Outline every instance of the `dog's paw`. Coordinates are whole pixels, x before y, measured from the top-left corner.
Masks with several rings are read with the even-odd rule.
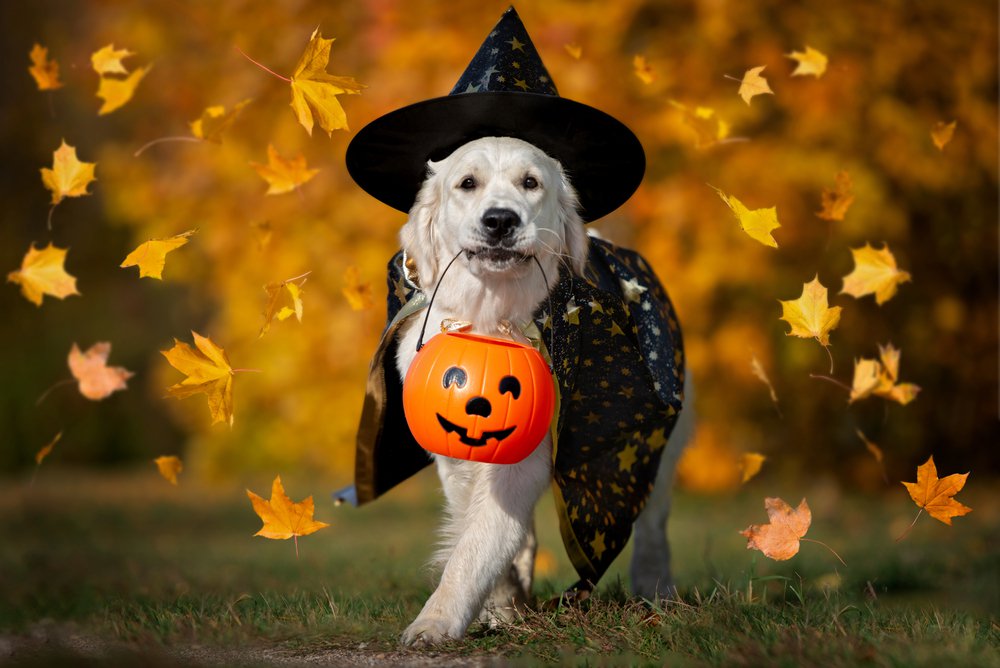
[[[415,647],[426,647],[435,645],[448,640],[459,638],[463,635],[461,631],[456,632],[449,620],[439,617],[420,615],[404,632],[400,640],[403,645]]]

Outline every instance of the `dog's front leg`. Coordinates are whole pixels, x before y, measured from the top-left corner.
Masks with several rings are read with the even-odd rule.
[[[449,495],[449,503],[453,504],[464,496],[465,508],[451,506],[450,527],[446,527],[446,533],[454,533],[455,538],[438,586],[414,621],[403,634],[402,643],[410,645],[429,645],[448,639],[460,638],[481,610],[485,600],[498,580],[508,572],[532,525],[534,506],[551,478],[551,440],[547,437],[531,455],[520,463],[511,465],[455,463],[464,467],[475,467],[461,484],[470,485],[467,495]]]

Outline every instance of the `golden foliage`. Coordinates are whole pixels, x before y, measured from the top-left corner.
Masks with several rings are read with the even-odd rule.
[[[266,500],[249,490],[246,490],[254,511],[263,520],[263,527],[254,535],[272,539],[281,539],[296,538],[296,553],[298,552],[297,537],[311,534],[330,525],[313,519],[314,505],[312,495],[299,502],[292,502],[285,492],[280,477],[276,476],[273,482],[270,500]]]
[[[843,279],[842,294],[848,294],[856,298],[871,294],[875,295],[876,303],[880,305],[892,298],[896,293],[899,285],[911,281],[910,273],[898,269],[895,258],[886,244],[879,251],[866,243],[864,247],[851,250],[855,264],[854,270]]]
[[[123,268],[139,266],[139,277],[149,277],[162,280],[162,272],[165,264],[166,254],[186,244],[190,236],[198,230],[190,230],[166,239],[153,239],[145,242],[129,253],[119,266]]]
[[[791,76],[800,76],[811,75],[819,78],[825,73],[828,62],[828,57],[821,52],[807,45],[805,52],[794,51],[786,55],[786,57],[796,61],[797,65]]]
[[[41,175],[43,184],[52,194],[51,202],[53,206],[58,204],[66,197],[78,197],[91,194],[86,190],[90,183],[96,180],[95,173],[96,163],[80,162],[77,157],[76,148],[62,140],[60,147],[53,154],[53,168],[41,168]]]
[[[747,70],[740,82],[740,86],[737,94],[749,105],[752,98],[758,95],[765,94],[774,94],[768,82],[761,74],[766,66],[759,66]]]
[[[76,278],[65,271],[64,264],[68,249],[61,249],[50,243],[45,249],[37,250],[32,244],[22,261],[21,269],[8,273],[7,281],[20,284],[23,296],[37,306],[41,306],[45,294],[60,299],[73,295],[79,295],[76,286]]]
[[[311,180],[319,171],[318,169],[308,169],[306,162],[306,158],[302,155],[287,159],[279,155],[272,145],[268,145],[268,160],[267,165],[254,162],[249,163],[269,185],[266,195],[272,195],[281,194],[293,191],[303,184]]]
[[[829,333],[839,325],[842,308],[837,306],[828,307],[828,290],[821,284],[817,276],[811,281],[803,285],[802,295],[796,300],[779,300],[782,306],[782,319],[789,323],[791,328],[787,335],[805,338],[814,338],[823,346],[829,346]]]
[[[972,509],[957,501],[953,498],[964,486],[969,474],[953,474],[939,479],[932,455],[926,462],[918,467],[916,483],[902,482],[917,506],[925,510],[933,517],[946,524],[951,525],[951,518],[968,514]]]
[[[206,394],[213,424],[226,421],[232,428],[234,418],[232,381],[234,372],[224,350],[218,346],[209,338],[192,331],[196,349],[186,343],[175,339],[175,344],[172,348],[161,353],[173,367],[188,376],[182,381],[166,389],[169,394],[179,399],[202,393]]]
[[[162,477],[173,485],[178,485],[178,476],[183,470],[183,464],[181,459],[176,456],[170,455],[168,456],[159,456],[153,460],[157,467],[158,471]]]
[[[29,55],[32,63],[28,70],[36,82],[39,91],[60,89],[64,84],[60,81],[59,72],[59,65],[54,59],[48,60],[48,49],[37,43],[35,43]]]
[[[348,129],[346,114],[336,96],[340,94],[357,94],[365,87],[350,77],[330,75],[326,71],[330,56],[331,45],[335,39],[323,39],[317,28],[313,33],[305,51],[300,58],[291,77],[292,100],[291,105],[300,124],[311,134],[315,122],[319,123],[320,127],[332,136],[333,130]]]
[[[78,346],[74,343],[68,356],[68,365],[73,377],[77,380],[80,393],[85,397],[92,400],[100,400],[119,390],[127,389],[127,380],[135,374],[122,367],[107,367],[107,360],[110,354],[111,346],[110,342],[98,342],[93,345],[85,352],[81,352]]]
[[[727,194],[713,186],[720,197],[730,208],[736,217],[741,227],[750,237],[767,246],[777,249],[778,245],[771,232],[781,226],[777,219],[776,207],[751,210],[735,197]]]

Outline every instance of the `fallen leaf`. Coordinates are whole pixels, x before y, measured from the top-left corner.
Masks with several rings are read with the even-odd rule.
[[[97,97],[104,101],[98,112],[99,115],[105,115],[114,111],[126,104],[133,96],[136,88],[141,80],[149,71],[151,67],[140,67],[124,78],[101,77]]]
[[[212,424],[219,422],[227,422],[231,427],[233,423],[233,391],[232,386],[233,370],[225,352],[210,339],[192,331],[193,339],[197,349],[176,339],[174,347],[169,350],[161,351],[171,365],[189,377],[167,389],[168,393],[179,399],[185,398],[200,393],[206,394],[212,418]]]
[[[695,133],[695,149],[704,149],[724,141],[729,137],[730,125],[719,117],[714,109],[702,106],[698,106],[693,109],[673,100],[668,101],[673,107],[681,112],[681,121]]]
[[[740,456],[739,465],[742,472],[742,477],[741,484],[747,482],[758,474],[762,467],[763,462],[766,460],[766,456],[758,453],[745,453]]]
[[[225,107],[221,105],[212,106],[205,109],[202,114],[197,120],[190,122],[190,129],[194,136],[205,141],[216,143],[221,143],[221,134],[232,125],[251,100],[245,99],[235,105],[229,112],[225,112]]]
[[[311,136],[315,120],[332,138],[332,131],[339,129],[348,130],[346,115],[336,96],[340,94],[358,94],[364,86],[350,77],[329,75],[326,71],[330,56],[331,45],[336,40],[321,38],[318,27],[314,32],[291,77],[292,100],[291,105],[298,121]]]
[[[645,56],[641,55],[635,55],[633,61],[633,67],[635,75],[645,84],[650,84],[654,81],[656,77],[651,66],[647,62]]]
[[[951,525],[951,518],[968,514],[972,509],[956,501],[953,497],[963,488],[969,473],[963,474],[953,474],[939,480],[935,464],[932,455],[925,463],[917,468],[917,479],[916,483],[902,482],[917,506],[925,510],[933,517],[946,524]]]
[[[68,365],[73,377],[77,380],[80,393],[85,397],[92,400],[101,400],[118,390],[127,390],[127,381],[135,374],[122,367],[108,367],[107,362],[111,349],[111,342],[100,342],[93,344],[86,352],[82,352],[74,341],[68,357]]]
[[[915,399],[921,388],[913,383],[898,383],[898,371],[901,352],[890,343],[885,346],[879,345],[880,360],[863,358],[855,361],[855,366],[849,403],[874,395],[895,401],[904,406]]]
[[[762,209],[750,210],[739,200],[735,197],[727,194],[713,186],[710,186],[730,208],[736,217],[741,227],[750,237],[767,246],[777,248],[778,244],[770,232],[781,226],[777,219],[776,207]]]
[[[34,79],[40,91],[47,90],[55,90],[60,88],[64,85],[59,78],[59,64],[54,60],[49,60],[47,55],[49,50],[39,44],[35,43],[29,55],[32,63],[28,70]]]
[[[957,120],[950,123],[939,121],[933,127],[931,131],[931,137],[934,144],[939,150],[943,151],[944,147],[952,140],[957,124]]]
[[[20,270],[10,272],[7,277],[8,282],[19,284],[24,297],[39,307],[42,303],[45,294],[62,300],[67,296],[80,294],[76,288],[76,278],[66,272],[64,266],[65,259],[68,249],[56,248],[51,242],[45,249],[37,250],[32,243],[23,259]]]
[[[564,49],[573,59],[579,60],[582,56],[582,47],[574,43],[564,44]]]
[[[839,323],[842,307],[828,307],[828,290],[819,282],[818,275],[811,281],[803,285],[802,295],[796,300],[779,300],[782,306],[782,315],[780,319],[790,323],[791,329],[786,335],[806,338],[814,338],[824,347],[829,345],[829,334]]]
[[[760,73],[765,69],[765,65],[747,70],[744,75],[740,83],[738,94],[749,106],[752,97],[762,94],[774,94],[767,81]]]
[[[855,431],[859,438],[863,443],[868,451],[879,465],[883,464],[884,460],[884,454],[881,448],[876,444],[867,438],[867,436],[859,429]]]
[[[125,268],[135,266],[139,267],[139,277],[149,277],[162,280],[162,273],[165,263],[166,254],[186,244],[190,236],[198,230],[190,230],[166,239],[153,239],[142,243],[136,249],[129,253],[119,267]]]
[[[855,199],[852,189],[852,182],[848,172],[842,170],[836,174],[836,184],[833,190],[824,187],[821,196],[822,211],[817,212],[816,216],[822,219],[832,221],[843,221],[848,209]]]
[[[300,323],[303,315],[302,288],[310,271],[305,274],[279,283],[270,283],[264,286],[267,297],[264,313],[264,322],[259,333],[259,338],[263,336],[269,329],[275,317],[281,322],[294,315]],[[286,303],[281,306],[282,297],[286,297]],[[298,279],[302,279],[300,283],[294,283]]]
[[[295,538],[296,554],[298,554],[297,537],[311,534],[330,525],[313,519],[314,505],[312,495],[299,502],[292,502],[285,492],[279,475],[273,482],[270,500],[266,500],[247,489],[247,494],[252,503],[253,509],[263,522],[262,528],[254,535],[272,539],[282,539]]]
[[[828,59],[826,55],[819,51],[807,45],[805,52],[793,51],[785,56],[797,62],[796,68],[791,75],[796,76],[812,75],[819,79],[825,72],[827,67]]]
[[[899,285],[911,281],[911,275],[907,272],[898,269],[895,258],[886,244],[878,251],[867,243],[863,248],[851,249],[855,266],[852,272],[844,277],[841,294],[848,294],[856,298],[871,294],[875,295],[876,302],[879,306],[892,298],[896,293]]]
[[[38,451],[35,456],[36,465],[40,466],[44,460],[52,451],[54,447],[60,440],[62,436],[62,431],[59,431],[52,440]]]
[[[319,169],[308,169],[305,158],[302,154],[290,159],[286,159],[280,156],[272,145],[268,145],[268,165],[254,162],[249,163],[270,186],[265,194],[270,195],[282,194],[293,190],[312,179],[318,173]]]
[[[762,365],[754,353],[751,362],[751,369],[754,375],[766,385],[769,391],[772,402],[776,405],[779,403],[776,392],[765,371]]]
[[[183,471],[183,464],[180,458],[172,456],[160,456],[153,460],[156,465],[161,476],[173,485],[178,485],[178,475]]]
[[[92,69],[102,76],[108,74],[116,74],[127,75],[128,72],[121,60],[135,54],[127,49],[122,49],[116,50],[112,44],[109,44],[95,52],[91,56]]]
[[[799,551],[801,538],[806,534],[811,523],[811,512],[804,498],[795,510],[780,498],[768,497],[764,502],[771,524],[751,525],[745,530],[738,532],[748,539],[747,549],[758,549],[767,557],[777,560],[788,560]]]
[[[41,168],[41,173],[43,185],[52,192],[52,206],[58,205],[65,197],[78,197],[92,194],[87,191],[88,184],[96,180],[95,173],[96,163],[80,162],[77,157],[76,148],[62,140],[60,147],[53,154],[53,168]]]
[[[374,306],[373,290],[372,285],[361,281],[359,268],[352,265],[345,270],[344,279],[345,285],[342,289],[343,294],[347,300],[352,310],[358,311],[365,310]]]

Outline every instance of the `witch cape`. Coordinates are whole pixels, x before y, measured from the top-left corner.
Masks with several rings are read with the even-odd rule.
[[[592,589],[624,546],[652,488],[661,455],[682,406],[684,362],[680,328],[668,295],[640,254],[592,237],[583,279],[564,270],[556,287],[534,316],[533,341],[549,357],[557,383],[557,414],[553,421],[553,489],[565,548],[581,580],[573,588]],[[403,415],[402,382],[395,363],[399,326],[427,306],[427,299],[400,250],[388,264],[388,322],[371,363],[366,395],[356,442],[355,487],[334,495],[359,505],[375,499],[431,463],[430,455],[415,442]]]

